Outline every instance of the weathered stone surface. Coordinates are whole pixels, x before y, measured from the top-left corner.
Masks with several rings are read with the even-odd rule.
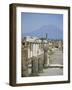
[[[39,73],[43,72],[43,57],[39,57],[41,58],[38,58],[38,72],[41,72]]]
[[[30,73],[34,76],[38,75],[38,62],[37,57],[34,57],[33,55],[32,60],[32,73]]]
[[[22,60],[21,58],[22,62],[21,61],[22,64],[22,77],[27,77],[29,75],[28,72],[28,56],[27,47],[26,49],[23,45],[22,48],[22,55],[21,53],[22,57]]]
[[[48,65],[48,55],[47,51],[44,51],[44,67],[47,67]]]
[[[25,65],[26,66],[22,65],[22,77],[26,77],[29,76],[28,71],[28,67]]]

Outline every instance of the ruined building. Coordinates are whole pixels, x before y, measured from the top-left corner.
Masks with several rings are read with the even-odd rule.
[[[22,42],[22,50],[21,48],[22,52],[22,76],[29,76],[29,66],[31,66],[31,69],[30,74],[34,76],[37,75],[38,75],[38,73],[43,71],[43,67],[47,67],[48,63],[48,57],[47,53],[48,49],[48,40],[46,38],[47,38],[47,34],[45,40],[44,38],[42,38],[40,39],[36,37],[31,37],[29,36],[24,38]]]
[[[63,66],[59,64],[55,64],[50,66],[50,58],[49,60],[51,53],[52,55],[52,49],[53,51],[56,47],[57,48],[61,49],[63,46],[62,42],[60,39],[59,41],[55,40],[50,40],[50,42],[47,38],[47,33],[45,38],[30,37],[32,36],[23,37],[25,38],[22,40],[21,54],[22,52],[21,56],[22,54],[21,59],[22,60],[21,63],[22,61],[21,65],[22,63],[21,67],[22,65],[21,70],[22,68],[21,72],[22,70],[21,76],[23,77],[34,76],[38,76],[39,73],[43,72],[43,68],[47,68],[48,66],[51,67],[63,67]]]

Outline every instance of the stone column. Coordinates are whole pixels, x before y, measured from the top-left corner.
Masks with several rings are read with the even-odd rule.
[[[41,58],[38,58],[38,71],[39,73],[43,72],[43,57],[39,57]]]
[[[48,53],[45,49],[44,54],[44,66],[45,68],[48,67]]]
[[[38,62],[37,57],[33,56],[32,59],[32,74],[30,75],[34,76],[37,76],[38,74]]]
[[[49,67],[50,61],[50,55],[48,55],[48,62],[47,63]]]
[[[21,76],[24,77],[25,77],[29,76],[28,69],[28,51],[27,47],[22,46],[22,50],[21,48],[22,51],[22,55],[21,53],[22,57],[21,56],[22,60],[21,65],[22,63],[21,67],[22,66],[21,70],[22,68],[21,72],[22,70],[21,74],[22,72]]]

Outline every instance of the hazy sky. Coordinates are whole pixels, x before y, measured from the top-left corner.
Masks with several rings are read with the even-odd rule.
[[[22,33],[28,33],[38,29],[43,26],[45,25],[49,25],[47,26],[51,25],[57,27],[61,30],[63,30],[63,15],[61,14],[53,14],[39,13],[32,13],[22,12],[21,15],[21,27]]]

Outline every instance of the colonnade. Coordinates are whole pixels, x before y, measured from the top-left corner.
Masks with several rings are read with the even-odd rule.
[[[41,45],[41,43],[32,43],[34,45],[34,47],[32,47],[32,50],[33,50],[32,55],[30,54],[30,56],[28,55],[28,48],[31,47],[29,45],[26,45],[26,46],[25,45],[22,45],[22,77],[25,77],[26,76],[26,77],[28,76],[31,75],[31,76],[37,76],[38,74],[43,72],[43,68],[47,67],[48,66],[48,62],[49,62],[48,60],[50,59],[48,59],[48,49],[47,48],[43,48],[44,46],[42,48],[43,48],[43,53],[41,52],[41,56],[39,52],[37,52],[37,50],[35,49],[37,47],[36,45],[39,44]],[[29,69],[28,66],[29,65],[28,61],[29,62],[29,57],[31,61],[30,64],[31,64],[31,73],[29,74],[29,72],[28,69]],[[37,52],[38,54],[34,53],[34,52]],[[30,43],[31,46],[31,43]],[[44,44],[43,44],[44,45]],[[36,47],[35,46],[36,46]],[[39,49],[39,48],[38,48]],[[36,51],[35,51],[36,50]],[[30,53],[30,52],[29,53]],[[30,57],[31,56],[31,57]]]

